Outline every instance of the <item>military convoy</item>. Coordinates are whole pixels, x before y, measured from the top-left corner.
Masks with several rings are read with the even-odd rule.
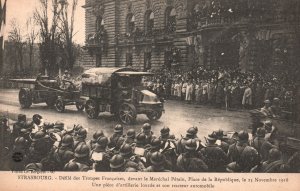
[[[19,101],[21,108],[29,108],[32,104],[45,103],[49,106],[54,106],[58,112],[64,112],[67,105],[76,105],[77,109],[81,111],[85,108],[88,118],[97,118],[100,112],[109,112],[117,116],[122,123],[127,124],[134,123],[138,114],[144,114],[151,120],[156,120],[160,119],[164,110],[164,105],[162,100],[158,98],[158,96],[144,87],[142,83],[143,77],[153,75],[152,73],[146,72],[140,72],[131,68],[112,68],[105,67],[101,68],[93,68],[85,71],[82,75],[81,91],[75,89],[73,84],[70,80],[62,83],[69,83],[68,89],[62,89],[58,80],[53,80],[45,76],[40,76],[35,79],[12,79],[11,81],[30,85],[31,87],[21,88],[19,92]]]

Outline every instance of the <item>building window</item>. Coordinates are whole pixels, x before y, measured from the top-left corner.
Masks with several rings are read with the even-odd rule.
[[[146,35],[152,36],[150,35],[154,34],[152,33],[154,26],[154,13],[151,11],[146,11],[145,18],[145,29]]]
[[[174,8],[170,7],[169,6],[166,10],[165,18],[165,22],[166,32],[169,33],[174,33],[176,30],[176,10]]]
[[[133,57],[132,53],[126,53],[126,66],[132,66],[133,62]]]
[[[100,31],[104,29],[104,21],[102,17],[97,17],[96,22],[96,32]]]
[[[146,71],[150,69],[151,69],[151,52],[145,52],[144,55],[144,70]]]
[[[134,32],[135,28],[135,16],[131,13],[129,14],[128,14],[126,22],[126,31],[128,35],[132,34]]]

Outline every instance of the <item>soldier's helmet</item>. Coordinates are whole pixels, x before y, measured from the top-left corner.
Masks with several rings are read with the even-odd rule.
[[[106,137],[99,137],[96,142],[96,144],[100,145],[98,146],[106,147],[108,143],[108,138]]]
[[[117,133],[122,133],[123,131],[123,126],[121,124],[117,124],[114,129],[114,132]]]
[[[187,132],[187,136],[189,137],[193,137],[197,134],[197,130],[193,127],[192,127],[188,129]]]
[[[56,121],[53,127],[54,128],[61,130],[60,131],[64,130],[64,123],[60,121]]]
[[[133,153],[133,151],[132,147],[128,144],[125,144],[121,146],[120,151],[120,155],[125,156],[127,156]]]
[[[19,114],[18,117],[18,121],[22,121],[25,122],[26,120],[26,115],[22,114]]]
[[[83,126],[78,124],[79,125],[75,125],[73,129],[74,131],[75,136],[77,134],[79,130],[83,128]]]
[[[264,104],[271,104],[270,100],[266,100],[265,99]]]
[[[39,131],[33,134],[31,134],[31,137],[30,135],[32,141],[34,142],[39,141],[45,138],[46,137],[46,133],[43,131]]]
[[[161,136],[165,136],[169,135],[170,131],[169,127],[164,127],[160,130]]]
[[[150,160],[153,165],[161,165],[165,162],[165,158],[163,154],[159,152],[155,152],[151,154]]]
[[[79,129],[77,133],[77,137],[82,138],[86,138],[87,134],[87,130],[83,128],[82,128],[80,129]]]
[[[66,164],[63,169],[65,171],[79,171],[79,169],[78,165],[74,162],[70,162]]]
[[[85,144],[80,144],[75,150],[75,157],[80,158],[86,157],[89,156],[89,151],[90,153],[89,147]]]
[[[192,151],[196,150],[197,146],[197,143],[195,139],[189,139],[186,143],[185,145],[185,149],[189,150],[187,151]]]
[[[25,171],[35,172],[40,171],[42,171],[43,166],[42,163],[30,163],[25,167]]]
[[[64,136],[63,137],[61,143],[62,146],[70,146],[74,144],[74,141],[72,136],[67,134]]]
[[[151,141],[151,146],[154,148],[159,148],[161,146],[161,142],[160,139],[156,138]]]
[[[273,99],[273,103],[277,103],[280,102],[280,99],[276,97]]]
[[[136,133],[134,129],[129,129],[126,134],[127,137],[131,138],[135,138]]]
[[[248,132],[247,132],[243,130],[239,132],[238,135],[238,141],[241,142],[247,142],[249,138],[249,136]]]
[[[143,124],[142,128],[143,132],[147,133],[151,131],[151,125],[148,123],[144,123],[146,124]]]
[[[112,169],[116,169],[121,167],[125,164],[125,160],[122,155],[116,154],[118,155],[114,155],[110,160],[110,166]]]
[[[215,133],[217,132],[212,132],[212,133],[208,135],[207,140],[212,141],[212,142],[217,140],[218,138],[217,134]]]
[[[26,147],[28,143],[28,141],[23,137],[17,137],[14,142],[14,145],[17,147]]]
[[[42,116],[38,114],[34,114],[32,118],[33,122],[37,125],[40,125],[41,123]]]
[[[101,130],[97,130],[93,135],[93,139],[96,140],[100,137],[103,137],[104,135],[103,131]]]
[[[258,137],[265,137],[266,131],[264,128],[258,128],[256,133]]]
[[[140,133],[136,136],[136,140],[137,144],[145,144],[146,142],[146,135],[144,133]]]
[[[216,135],[218,139],[220,139],[224,137],[225,135],[224,136],[224,131],[221,129],[220,129],[214,133],[216,134]]]

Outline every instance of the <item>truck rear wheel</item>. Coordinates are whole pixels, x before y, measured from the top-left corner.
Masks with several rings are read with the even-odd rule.
[[[162,111],[152,110],[154,111],[149,112],[146,114],[149,120],[154,121],[155,120],[159,120],[160,119],[162,115]]]
[[[19,97],[19,102],[21,106],[21,108],[29,108],[32,104],[32,97],[29,89],[27,88],[22,88],[21,90],[20,88]]]
[[[85,110],[88,116],[88,118],[93,119],[97,118],[99,114],[98,106],[95,100],[90,99],[90,100],[87,101],[85,106]]]
[[[136,108],[131,104],[130,104],[125,103],[121,105],[119,109],[118,116],[121,122],[125,124],[131,124],[135,122],[137,115]]]
[[[55,103],[55,107],[58,112],[64,112],[65,110],[65,104],[63,100],[61,99],[57,99]]]

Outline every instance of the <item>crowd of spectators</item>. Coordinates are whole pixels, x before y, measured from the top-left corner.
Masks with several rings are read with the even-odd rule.
[[[293,104],[295,100],[295,86],[294,82],[288,82],[281,78],[267,73],[262,74],[247,72],[242,72],[237,69],[221,69],[221,68],[209,70],[200,66],[191,71],[173,70],[166,70],[152,71],[155,75],[151,78],[145,79],[144,83],[149,89],[165,99],[173,99],[185,101],[189,103],[196,104],[211,105],[228,109],[238,109],[243,108],[248,109],[259,108],[263,106],[266,99],[273,103],[274,98],[281,100],[280,101],[280,106],[284,108],[284,110],[291,112],[293,111]]]

